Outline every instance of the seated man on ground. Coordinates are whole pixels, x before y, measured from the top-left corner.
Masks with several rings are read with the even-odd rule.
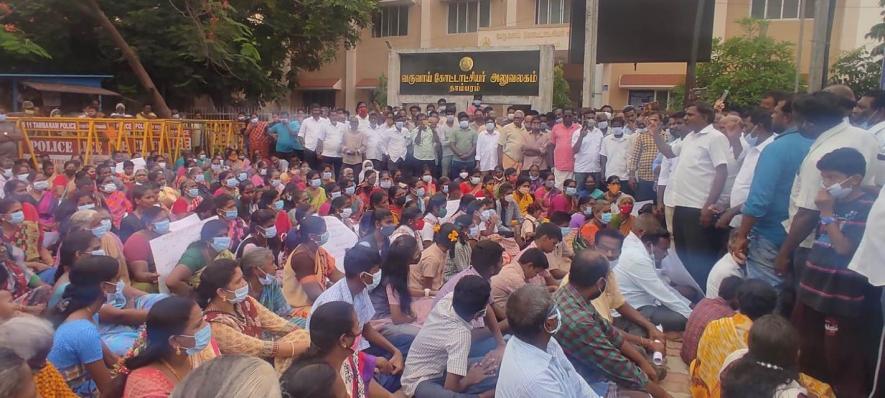
[[[734,315],[735,309],[738,308],[737,293],[743,281],[741,277],[733,276],[726,277],[717,289],[719,296],[715,298],[704,298],[696,305],[688,319],[684,333],[680,356],[687,365],[696,357],[699,340],[706,326],[713,321]]]
[[[540,249],[534,248],[526,250],[513,262],[504,266],[499,273],[491,278],[491,299],[493,303],[494,313],[498,320],[502,320],[506,318],[505,312],[508,299],[513,292],[525,285],[530,284],[545,287],[544,279],[538,275],[548,268],[548,258]]]
[[[740,262],[736,256],[730,252],[726,253],[715,263],[708,276],[706,290],[706,297],[712,299],[719,297],[719,289],[723,280],[731,276],[742,278],[746,278],[745,261]],[[733,245],[735,239],[738,235],[737,229],[731,231],[729,239],[729,248]]]

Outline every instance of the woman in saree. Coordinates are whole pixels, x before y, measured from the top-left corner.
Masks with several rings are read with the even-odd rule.
[[[204,224],[201,230],[201,239],[190,244],[182,255],[177,265],[170,273],[165,281],[167,286],[172,293],[184,296],[190,296],[192,292],[200,282],[200,274],[211,264],[222,259],[234,260],[235,256],[231,251],[231,239],[227,234],[228,230],[226,222],[219,220],[213,220]]]
[[[314,300],[328,287],[343,277],[343,273],[336,268],[334,257],[321,246],[327,242],[329,237],[325,222],[322,218],[315,216],[306,216],[300,224],[300,239],[285,262],[283,290],[287,301],[294,309],[294,315],[307,318]]]

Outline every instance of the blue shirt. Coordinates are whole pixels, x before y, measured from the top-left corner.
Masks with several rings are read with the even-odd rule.
[[[781,134],[761,152],[754,174],[747,199],[742,208],[742,214],[751,216],[757,219],[751,232],[771,242],[777,246],[781,245],[786,236],[786,231],[781,223],[789,217],[788,211],[791,189],[798,171],[814,140],[802,136],[797,129],[793,128]]]
[[[276,151],[285,153],[294,151],[295,150],[303,150],[303,148],[298,140],[292,134],[297,134],[300,129],[300,124],[297,120],[293,120],[288,123],[288,129],[287,131],[285,123],[281,122],[275,124],[269,129],[269,133],[277,135],[276,147]]]
[[[82,319],[65,322],[59,326],[55,334],[53,344],[47,358],[59,371],[63,375],[71,389],[80,396],[90,396],[97,391],[97,386],[86,370],[84,365],[103,360],[102,343],[97,326],[91,321]]]

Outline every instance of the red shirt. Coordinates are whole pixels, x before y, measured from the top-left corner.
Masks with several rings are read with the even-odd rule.
[[[572,148],[572,137],[573,133],[582,127],[577,123],[572,123],[571,127],[567,127],[561,123],[555,125],[551,131],[551,142],[554,146],[554,169],[561,171],[574,171],[574,154]]]

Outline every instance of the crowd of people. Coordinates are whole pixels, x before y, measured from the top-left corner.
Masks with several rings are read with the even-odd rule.
[[[159,153],[113,153],[110,159],[84,163],[79,157],[64,162],[60,171],[50,159],[1,159],[0,240],[0,397],[391,397],[670,397],[665,389],[667,340],[682,340],[681,357],[689,366],[692,397],[861,397],[881,395],[882,304],[885,204],[877,195],[885,177],[885,93],[874,92],[857,99],[845,86],[834,86],[812,94],[768,93],[753,110],[696,103],[669,115],[652,104],[641,108],[559,109],[546,113],[510,107],[500,116],[478,98],[461,113],[443,99],[434,105],[381,108],[360,103],[354,113],[314,105],[293,114],[242,115],[244,148],[210,154],[197,146],[175,158]],[[151,241],[169,233],[175,222],[195,215],[202,221],[199,239],[189,243],[172,270],[159,269]],[[331,248],[333,224],[349,230],[357,241],[337,256]]]

